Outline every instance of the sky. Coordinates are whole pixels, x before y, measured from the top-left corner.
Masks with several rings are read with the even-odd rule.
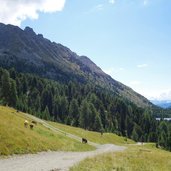
[[[150,99],[167,100],[171,100],[171,81],[170,77],[171,73],[171,0],[35,0],[0,0],[0,22],[17,25],[23,29],[27,26],[32,27],[36,33],[40,33],[52,41],[63,44],[79,55],[86,55],[104,71],[118,81],[130,87],[137,92]]]

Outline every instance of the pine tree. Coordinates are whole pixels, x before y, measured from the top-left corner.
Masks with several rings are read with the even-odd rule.
[[[134,124],[133,133],[132,131],[132,136],[131,136],[133,140],[137,141],[141,140],[140,139],[143,135],[143,134],[142,130],[140,126],[136,124]]]
[[[48,107],[46,106],[44,111],[43,114],[42,118],[46,120],[50,120],[50,115]]]
[[[7,104],[9,104],[10,92],[11,91],[9,91],[11,87],[10,83],[10,79],[9,72],[6,70],[4,70],[2,77],[2,98],[4,99],[4,103]]]
[[[158,143],[160,146],[166,148],[167,146],[167,134],[163,131],[161,131],[159,136]]]
[[[26,92],[27,94],[28,88],[28,84],[26,76],[24,74],[22,81],[21,79],[22,85],[22,91],[21,89],[19,90],[25,94]],[[20,84],[21,84],[21,83],[20,82]]]
[[[63,95],[60,99],[59,115],[61,121],[64,121],[66,117],[67,115],[68,117],[68,101],[66,97],[64,96]]]
[[[16,78],[16,72],[14,68],[12,68],[9,70],[10,76],[14,81]]]
[[[97,111],[95,107],[92,103],[89,103],[89,112],[88,121],[89,125],[88,123],[88,129],[91,130],[95,130],[94,127],[95,122],[95,118],[97,114]]]
[[[101,120],[101,119],[98,113],[96,113],[94,125],[94,130],[100,132],[103,130],[103,126]]]
[[[167,147],[167,140],[168,136],[167,138],[168,130],[167,123],[165,121],[161,121],[159,125],[159,129],[158,142],[159,145],[165,148]]]
[[[9,105],[15,107],[16,107],[18,97],[17,96],[16,84],[14,80],[11,79],[10,81],[11,85],[10,83],[9,97]]]
[[[90,114],[89,106],[87,102],[88,101],[83,101],[82,105],[81,106],[81,111],[79,121],[80,128],[81,127],[85,129],[87,129],[89,124],[88,120],[89,121],[88,119]]]
[[[39,95],[38,94],[35,100],[34,107],[38,112],[39,113],[41,109],[41,100]]]
[[[135,126],[132,132],[131,138],[136,141],[140,140],[139,139],[138,132],[137,134],[136,129]]]
[[[69,109],[69,115],[70,123],[71,125],[78,126],[79,112],[79,108],[78,103],[76,99],[73,99],[70,104]]]
[[[60,96],[56,97],[58,96],[54,97],[53,104],[53,108],[52,112],[54,116],[54,119],[60,122],[61,122],[60,117],[59,119],[60,107]]]

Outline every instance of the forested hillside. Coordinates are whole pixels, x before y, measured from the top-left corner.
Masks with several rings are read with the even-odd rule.
[[[153,109],[154,117],[159,118],[171,118],[171,109],[170,108],[166,109],[161,108],[156,106],[157,107],[153,107]]]
[[[6,70],[2,68],[0,70],[0,95],[1,99],[0,104],[7,105],[17,108],[19,110],[30,113],[44,119],[56,121],[70,125],[81,127],[85,129],[103,132],[103,131],[117,133],[117,134],[129,137],[137,141],[148,141],[157,142],[157,144],[171,151],[171,124],[164,121],[156,121],[151,110],[140,108],[109,90],[90,83],[84,84],[71,81],[67,84],[63,84],[59,82],[46,79],[34,75],[15,72],[15,69]]]

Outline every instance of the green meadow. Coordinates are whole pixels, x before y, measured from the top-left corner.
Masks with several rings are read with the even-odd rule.
[[[80,163],[80,164],[75,166],[70,169],[70,171],[170,171],[171,169],[171,153],[160,149],[156,149],[155,145],[153,144],[142,145],[128,145],[126,150],[122,152],[112,153],[105,154],[97,156],[93,158],[88,158]]]
[[[33,130],[24,127],[24,122],[26,119],[30,122],[33,121],[28,118],[21,112],[18,113],[15,109],[7,107],[0,106],[0,155],[24,154],[27,153],[34,153],[42,151],[52,150],[56,151],[60,150],[61,151],[85,151],[94,150],[95,148],[86,144],[86,145],[67,137],[64,135],[58,134],[43,126],[42,124],[38,123],[38,124],[34,126]]]

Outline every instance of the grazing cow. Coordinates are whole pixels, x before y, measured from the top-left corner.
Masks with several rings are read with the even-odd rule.
[[[83,138],[82,139],[82,143],[86,143],[85,144],[88,142],[87,139]]]
[[[30,129],[33,129],[34,125],[32,124],[30,124]]]
[[[29,127],[28,126],[28,121],[26,119],[24,123],[25,128]]]
[[[33,120],[34,121],[30,122],[34,124],[37,125],[37,122]]]

